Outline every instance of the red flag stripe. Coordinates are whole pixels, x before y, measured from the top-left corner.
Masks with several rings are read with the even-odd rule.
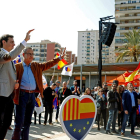
[[[63,59],[61,61],[65,64],[67,64],[67,61]]]
[[[60,56],[60,54],[58,53],[56,53],[56,56]]]
[[[81,119],[94,118],[95,116],[95,112],[92,112],[88,113],[80,113],[80,119]]]
[[[64,122],[66,119],[66,103],[64,106]]]
[[[69,100],[68,103],[68,120],[70,120],[70,115],[71,109],[70,111],[71,107],[71,100]]]
[[[74,116],[75,108],[74,110],[75,106],[75,98],[73,98],[73,105],[72,116],[72,120],[74,120]]]
[[[80,103],[93,103],[93,101],[92,100],[88,98],[84,98]]]

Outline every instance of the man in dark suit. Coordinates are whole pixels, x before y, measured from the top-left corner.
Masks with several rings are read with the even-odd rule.
[[[133,136],[137,136],[134,132],[135,123],[136,117],[136,111],[138,107],[138,104],[137,99],[139,98],[137,94],[133,89],[133,87],[132,83],[128,83],[127,86],[128,90],[127,90],[123,93],[122,100],[123,108],[124,112],[123,123],[122,122],[121,136],[124,136],[125,132],[126,123],[128,119],[128,116],[132,117],[131,118],[131,133]]]

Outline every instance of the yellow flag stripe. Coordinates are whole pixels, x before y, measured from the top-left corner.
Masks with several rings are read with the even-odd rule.
[[[60,62],[59,60],[58,65],[60,68],[64,66],[65,65],[61,60]]]
[[[70,120],[72,120],[73,110],[73,99],[71,99],[71,103],[70,112]]]
[[[78,115],[78,119],[80,119],[80,101],[78,99],[79,103],[79,108]]]
[[[95,111],[95,107],[94,103],[80,103],[79,110],[79,114],[82,113],[96,112]]]
[[[139,70],[137,70],[132,73],[132,74],[125,78],[126,82],[133,81],[134,77]]]
[[[68,108],[69,102],[67,102],[66,105],[66,120],[68,120]]]

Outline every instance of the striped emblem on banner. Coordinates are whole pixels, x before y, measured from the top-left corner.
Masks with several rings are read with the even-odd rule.
[[[77,99],[75,98],[71,98],[73,99],[68,100],[63,109],[63,121],[75,120],[80,119],[94,118],[95,114],[95,106],[92,100],[88,98],[84,98],[81,102]]]

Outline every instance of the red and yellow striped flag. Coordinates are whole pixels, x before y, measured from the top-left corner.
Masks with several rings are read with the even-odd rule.
[[[57,69],[61,69],[63,66],[67,64],[66,60],[63,59],[58,62],[58,66]],[[56,55],[56,58],[60,56],[60,54],[58,52]]]
[[[130,82],[134,80],[136,80],[136,76],[138,79],[138,74],[139,76],[140,77],[139,73],[140,75],[140,62],[138,66],[128,77],[125,77],[125,82]]]
[[[64,107],[62,117],[63,115],[63,121],[77,120],[81,119],[94,118],[95,116],[95,106],[92,100],[88,98],[83,99],[81,102],[78,99],[74,98],[72,99],[71,99],[66,103]]]

